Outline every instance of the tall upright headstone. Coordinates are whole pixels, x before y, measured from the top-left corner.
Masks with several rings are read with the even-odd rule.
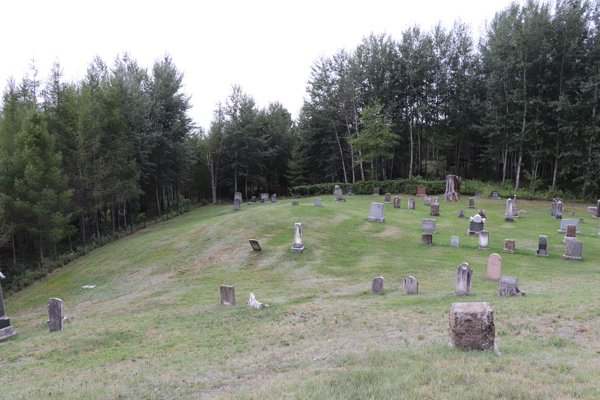
[[[408,201],[408,208],[409,210],[413,210],[416,209],[416,203],[414,198],[409,198]]]
[[[502,259],[500,255],[493,253],[488,258],[487,279],[495,280],[499,280],[501,275]]]
[[[316,206],[321,206],[321,199],[319,198],[315,198],[314,201],[313,205]]]
[[[536,253],[539,256],[548,256],[548,236],[546,235],[539,235],[539,244]]]
[[[274,194],[271,196],[271,202],[276,202],[277,196],[278,195]]]
[[[235,287],[233,286],[224,285],[220,285],[220,304],[223,305],[230,306],[234,306],[236,305],[235,294]]]
[[[595,215],[592,217],[596,218],[600,218],[600,198],[598,201],[597,199],[596,211]]]
[[[424,201],[424,205],[427,206],[431,206],[432,204],[432,199],[431,197],[426,195],[426,196],[423,197]]]
[[[388,191],[388,193],[385,193],[384,198],[384,204],[391,204],[391,195]]]
[[[241,203],[243,199],[242,198],[242,193],[240,192],[235,192],[234,198],[235,199],[233,200],[238,199]]]
[[[564,259],[575,260],[583,260],[583,242],[575,241],[567,241],[565,247],[565,253],[563,256]]]
[[[479,248],[482,249],[486,249],[488,248],[489,236],[489,232],[486,230],[484,230],[479,232]]]
[[[452,236],[451,239],[451,246],[454,247],[460,247],[460,237],[456,236]]]
[[[304,249],[303,238],[303,233],[302,224],[300,223],[295,223],[295,231],[294,242],[292,248],[292,252],[298,253],[302,253]]]
[[[240,210],[240,200],[236,198],[234,201],[234,210]]]
[[[433,216],[440,216],[440,205],[438,204],[432,204],[431,209],[430,215]]]
[[[382,277],[372,278],[372,292],[374,292],[375,293],[384,291],[384,278]]]
[[[436,197],[432,199],[432,201],[431,205],[438,205],[439,207],[440,203],[440,199]]]
[[[515,194],[513,197],[512,208],[512,212],[513,218],[518,218],[519,216],[517,212],[517,197]]]
[[[507,222],[512,222],[514,221],[513,216],[513,211],[512,204],[513,200],[512,198],[508,198],[507,200],[505,212],[504,217],[504,221]]]
[[[475,206],[475,199],[474,197],[470,197],[468,200],[468,207],[469,209],[473,209],[477,208]]]
[[[10,318],[5,315],[5,311],[3,299],[2,288],[0,284],[0,340],[6,339],[17,334],[11,324]],[[0,271],[0,282],[6,278]]]
[[[410,276],[406,278],[404,278],[404,288],[405,294],[418,294],[419,288],[419,283],[414,277]]]
[[[397,196],[394,198],[393,207],[396,208],[401,208],[401,200],[399,196]]]
[[[58,298],[50,298],[48,301],[48,314],[49,316],[48,321],[49,331],[51,332],[63,330],[64,324],[64,314],[63,301]]]
[[[455,291],[456,295],[470,295],[472,287],[472,275],[473,271],[468,265],[468,263],[463,263],[456,267],[456,287]]]
[[[369,214],[368,219],[368,221],[377,222],[385,222],[384,217],[384,205],[383,203],[379,203],[373,202],[371,205]]]

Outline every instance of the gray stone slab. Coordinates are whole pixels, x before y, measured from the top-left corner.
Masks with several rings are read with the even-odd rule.
[[[419,283],[414,277],[410,276],[406,278],[404,278],[404,288],[405,294],[409,295],[412,294],[418,294],[419,290]]]
[[[372,195],[375,196],[379,196],[380,194],[380,189],[378,186],[377,188],[373,188],[373,192]]]
[[[372,292],[374,292],[375,293],[384,291],[384,278],[382,277],[379,277],[372,279]]]
[[[407,206],[409,210],[413,210],[416,209],[416,202],[414,198],[409,198],[408,201],[408,206]]]
[[[561,219],[560,222],[560,229],[557,231],[560,233],[567,233],[568,225],[575,225],[576,227],[576,234],[580,234],[580,227],[579,220],[573,219]]]
[[[391,194],[389,193],[385,193],[384,198],[384,203],[387,204],[391,204]]]
[[[473,271],[468,265],[468,263],[463,263],[456,267],[456,282],[455,295],[470,295],[472,288],[472,275]]]
[[[377,222],[381,222],[381,223],[385,222],[384,217],[384,205],[383,203],[379,203],[373,202],[370,207],[370,213],[369,211],[368,221]]]
[[[234,202],[234,210],[240,210],[240,201],[239,199],[235,199]]]
[[[398,196],[397,195],[394,199],[393,203],[393,207],[396,208],[401,208],[401,198]]]
[[[452,236],[451,239],[451,246],[454,247],[460,247],[460,237],[456,236]]]
[[[63,301],[58,298],[50,298],[48,301],[48,326],[50,332],[59,331],[63,330],[64,324],[64,312]]]
[[[224,285],[220,285],[220,295],[221,305],[231,306],[235,306],[236,305],[235,294],[235,287],[233,286]]]
[[[514,253],[516,250],[516,240],[514,239],[504,239],[504,250],[505,252]]]
[[[525,296],[525,293],[521,291],[518,287],[518,279],[513,277],[507,276],[501,276],[500,281],[499,296]]]
[[[539,238],[539,244],[536,253],[539,256],[548,256],[548,236],[546,235],[540,235]]]
[[[474,197],[470,197],[468,200],[468,208],[470,209],[474,209],[476,208],[475,203],[475,199]]]
[[[313,205],[316,206],[321,206],[322,204],[321,205],[321,200],[320,198],[316,198],[315,200],[314,198],[314,202]]]
[[[300,206],[299,201],[292,201],[292,204],[290,205],[295,206],[299,206],[299,204]]]
[[[482,249],[487,249],[488,247],[489,238],[489,234],[487,230],[484,230],[479,232],[479,248]]]
[[[424,231],[433,232],[437,232],[436,229],[436,220],[434,219],[425,218],[423,219],[422,220],[421,229]]]
[[[302,253],[304,249],[303,238],[303,227],[301,223],[295,223],[295,229],[294,242],[292,248],[292,252],[298,253]]]
[[[575,260],[583,260],[583,242],[575,241],[567,241],[565,247],[565,254],[563,255],[564,259]]]
[[[452,345],[465,351],[476,350],[493,350],[495,345],[495,327],[492,307],[486,302],[469,302],[467,303],[453,303],[449,315],[449,324],[450,328]]]

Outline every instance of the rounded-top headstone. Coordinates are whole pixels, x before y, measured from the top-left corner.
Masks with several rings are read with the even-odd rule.
[[[487,279],[495,280],[499,280],[501,275],[502,259],[500,255],[496,253],[492,253],[488,258]]]

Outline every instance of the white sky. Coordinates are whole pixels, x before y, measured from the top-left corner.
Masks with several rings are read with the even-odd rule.
[[[2,58],[0,62],[0,90],[4,90],[7,78],[12,75],[19,82],[27,70],[31,58],[35,57],[41,79],[47,79],[54,60],[59,60],[68,80],[82,78],[94,55],[100,55],[110,67],[116,56],[127,51],[143,66],[150,68],[154,60],[168,52],[179,69],[185,73],[185,91],[192,96],[193,109],[189,113],[198,125],[208,129],[216,102],[226,100],[233,84],[240,84],[244,91],[252,95],[260,108],[278,100],[296,117],[301,106],[311,65],[320,55],[331,56],[340,48],[354,49],[365,35],[385,32],[399,39],[403,30],[415,24],[427,31],[440,20],[448,29],[457,18],[471,25],[475,37],[482,31],[484,23],[509,4],[509,0],[485,1],[480,0],[364,1],[260,1],[155,1],[103,0],[91,2],[54,0],[34,1],[0,0],[0,36],[2,40]]]

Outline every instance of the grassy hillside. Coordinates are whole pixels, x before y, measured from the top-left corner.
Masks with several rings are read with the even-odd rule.
[[[584,242],[584,262],[563,260],[563,235],[556,232],[560,223],[550,216],[550,203],[518,201],[518,208],[528,212],[513,223],[502,222],[505,201],[477,199],[477,208],[485,208],[491,249],[479,250],[477,236],[467,237],[468,219],[456,219],[456,210],[465,209],[466,216],[475,214],[465,203],[442,203],[433,247],[421,247],[420,221],[430,210],[417,198],[417,210],[406,210],[408,195],[402,195],[402,209],[385,206],[385,224],[366,222],[372,196],[352,196],[344,204],[324,195],[322,207],[312,207],[312,199],[301,199],[301,206],[292,207],[290,201],[247,206],[236,212],[231,205],[205,207],[144,230],[95,251],[58,270],[44,280],[5,300],[7,313],[19,335],[0,343],[0,393],[2,398],[94,398],[371,399],[413,398],[466,399],[599,399],[600,355],[600,239],[596,222],[583,204],[567,205],[565,215],[586,219],[578,239]],[[500,357],[492,352],[465,352],[449,347],[448,312],[453,301],[487,301],[493,307]],[[486,281],[487,257],[493,252],[503,255],[503,274],[517,277],[526,297],[496,297],[498,281]],[[48,333],[46,304],[50,296],[65,300],[65,312],[70,321],[62,332]],[[463,261],[474,269],[472,297],[454,296],[455,268]],[[237,307],[219,306],[220,284],[236,286]],[[305,253],[291,253],[295,221],[305,225]],[[420,281],[420,295],[405,296],[401,280],[411,274]],[[550,257],[535,257],[539,234],[548,234]],[[372,277],[385,276],[385,293],[372,295],[370,288]],[[246,304],[250,292],[271,307],[263,310],[249,309]],[[503,239],[517,239],[517,253],[503,254]],[[259,239],[263,252],[253,252],[247,239]],[[461,248],[449,247],[452,235],[461,236]],[[82,285],[98,285],[93,289],[82,289]]]

